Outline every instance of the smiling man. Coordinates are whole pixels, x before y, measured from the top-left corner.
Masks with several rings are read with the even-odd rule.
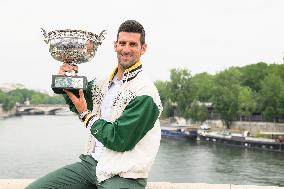
[[[98,188],[111,189],[130,188],[141,189],[146,187],[148,174],[154,161],[159,148],[161,135],[160,130],[160,124],[158,119],[162,111],[162,107],[157,89],[142,71],[142,63],[139,58],[146,52],[147,46],[145,42],[145,32],[143,26],[135,20],[127,20],[120,25],[117,35],[117,39],[114,43],[114,48],[117,55],[118,62],[117,66],[108,78],[96,78],[88,83],[87,91],[79,90],[79,98],[66,89],[65,101],[69,104],[70,110],[76,112],[82,120],[86,128],[90,130],[90,135],[87,141],[86,150],[84,154],[80,155],[81,161],[64,167],[53,172],[39,179],[26,188],[28,189],[49,188],[58,188],[85,189]],[[63,75],[71,69],[78,69],[65,63],[59,70],[59,74]]]

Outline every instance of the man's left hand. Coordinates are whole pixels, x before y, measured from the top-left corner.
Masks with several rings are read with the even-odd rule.
[[[87,104],[85,99],[84,94],[82,89],[79,90],[79,98],[74,94],[70,91],[66,89],[64,89],[64,90],[70,99],[72,101],[78,112],[79,113],[81,113],[87,110]]]

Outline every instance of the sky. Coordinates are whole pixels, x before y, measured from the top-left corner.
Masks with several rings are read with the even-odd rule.
[[[79,75],[86,75],[89,80],[97,76],[109,75],[117,64],[117,60],[113,46],[119,25],[125,20],[132,19],[139,21],[145,27],[146,35],[147,51],[142,57],[143,68],[153,81],[158,80],[169,80],[171,68],[187,68],[193,76],[198,73],[206,72],[214,74],[233,66],[243,66],[260,62],[283,64],[284,51],[284,28],[283,24],[284,12],[284,0],[278,0],[163,0],[159,1],[149,0],[140,1],[136,0],[82,0],[78,1],[70,0],[51,0],[47,1],[31,0],[2,0],[0,4],[0,83],[23,83],[27,88],[50,90],[51,76],[57,73],[62,63],[52,58],[48,50],[48,45],[44,43],[40,27],[48,31],[63,29],[79,29],[97,33],[107,29],[107,35],[92,61],[79,65]]]

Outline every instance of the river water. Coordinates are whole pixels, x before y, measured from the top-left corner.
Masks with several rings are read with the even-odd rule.
[[[200,142],[178,141],[163,138],[158,155],[150,174],[149,181],[164,182],[208,183],[217,184],[238,184],[261,185],[279,185],[284,186],[284,153],[278,152],[272,152],[217,145]],[[83,152],[85,140],[88,131],[84,128],[82,124],[76,116],[55,116],[44,115],[40,116],[23,116],[0,120],[0,179],[11,178],[17,179],[24,178],[36,178],[65,165],[78,161],[78,156]]]

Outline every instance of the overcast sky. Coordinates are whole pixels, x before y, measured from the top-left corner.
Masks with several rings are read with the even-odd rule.
[[[50,0],[46,1],[32,0],[7,0],[0,2],[0,61],[1,65],[0,74],[0,84],[10,82],[24,84],[27,88],[38,89],[50,89],[51,75],[57,73],[61,63],[53,59],[48,52],[48,45],[44,43],[40,28],[50,31],[60,29],[80,29],[98,33],[105,28],[108,33],[103,43],[98,49],[97,54],[91,62],[79,65],[79,75],[85,75],[90,79],[96,76],[108,75],[116,65],[117,61],[113,46],[113,42],[116,38],[117,29],[122,22],[128,19],[134,19],[143,24],[146,31],[146,41],[148,45],[147,51],[142,58],[144,69],[153,80],[169,80],[169,69],[174,68],[188,68],[193,75],[197,73],[206,72],[213,74],[232,66],[242,66],[263,61],[269,63],[283,63],[284,41],[284,0],[278,0],[163,0],[159,1],[149,0],[140,1],[132,0],[82,0],[78,1],[68,0]]]

